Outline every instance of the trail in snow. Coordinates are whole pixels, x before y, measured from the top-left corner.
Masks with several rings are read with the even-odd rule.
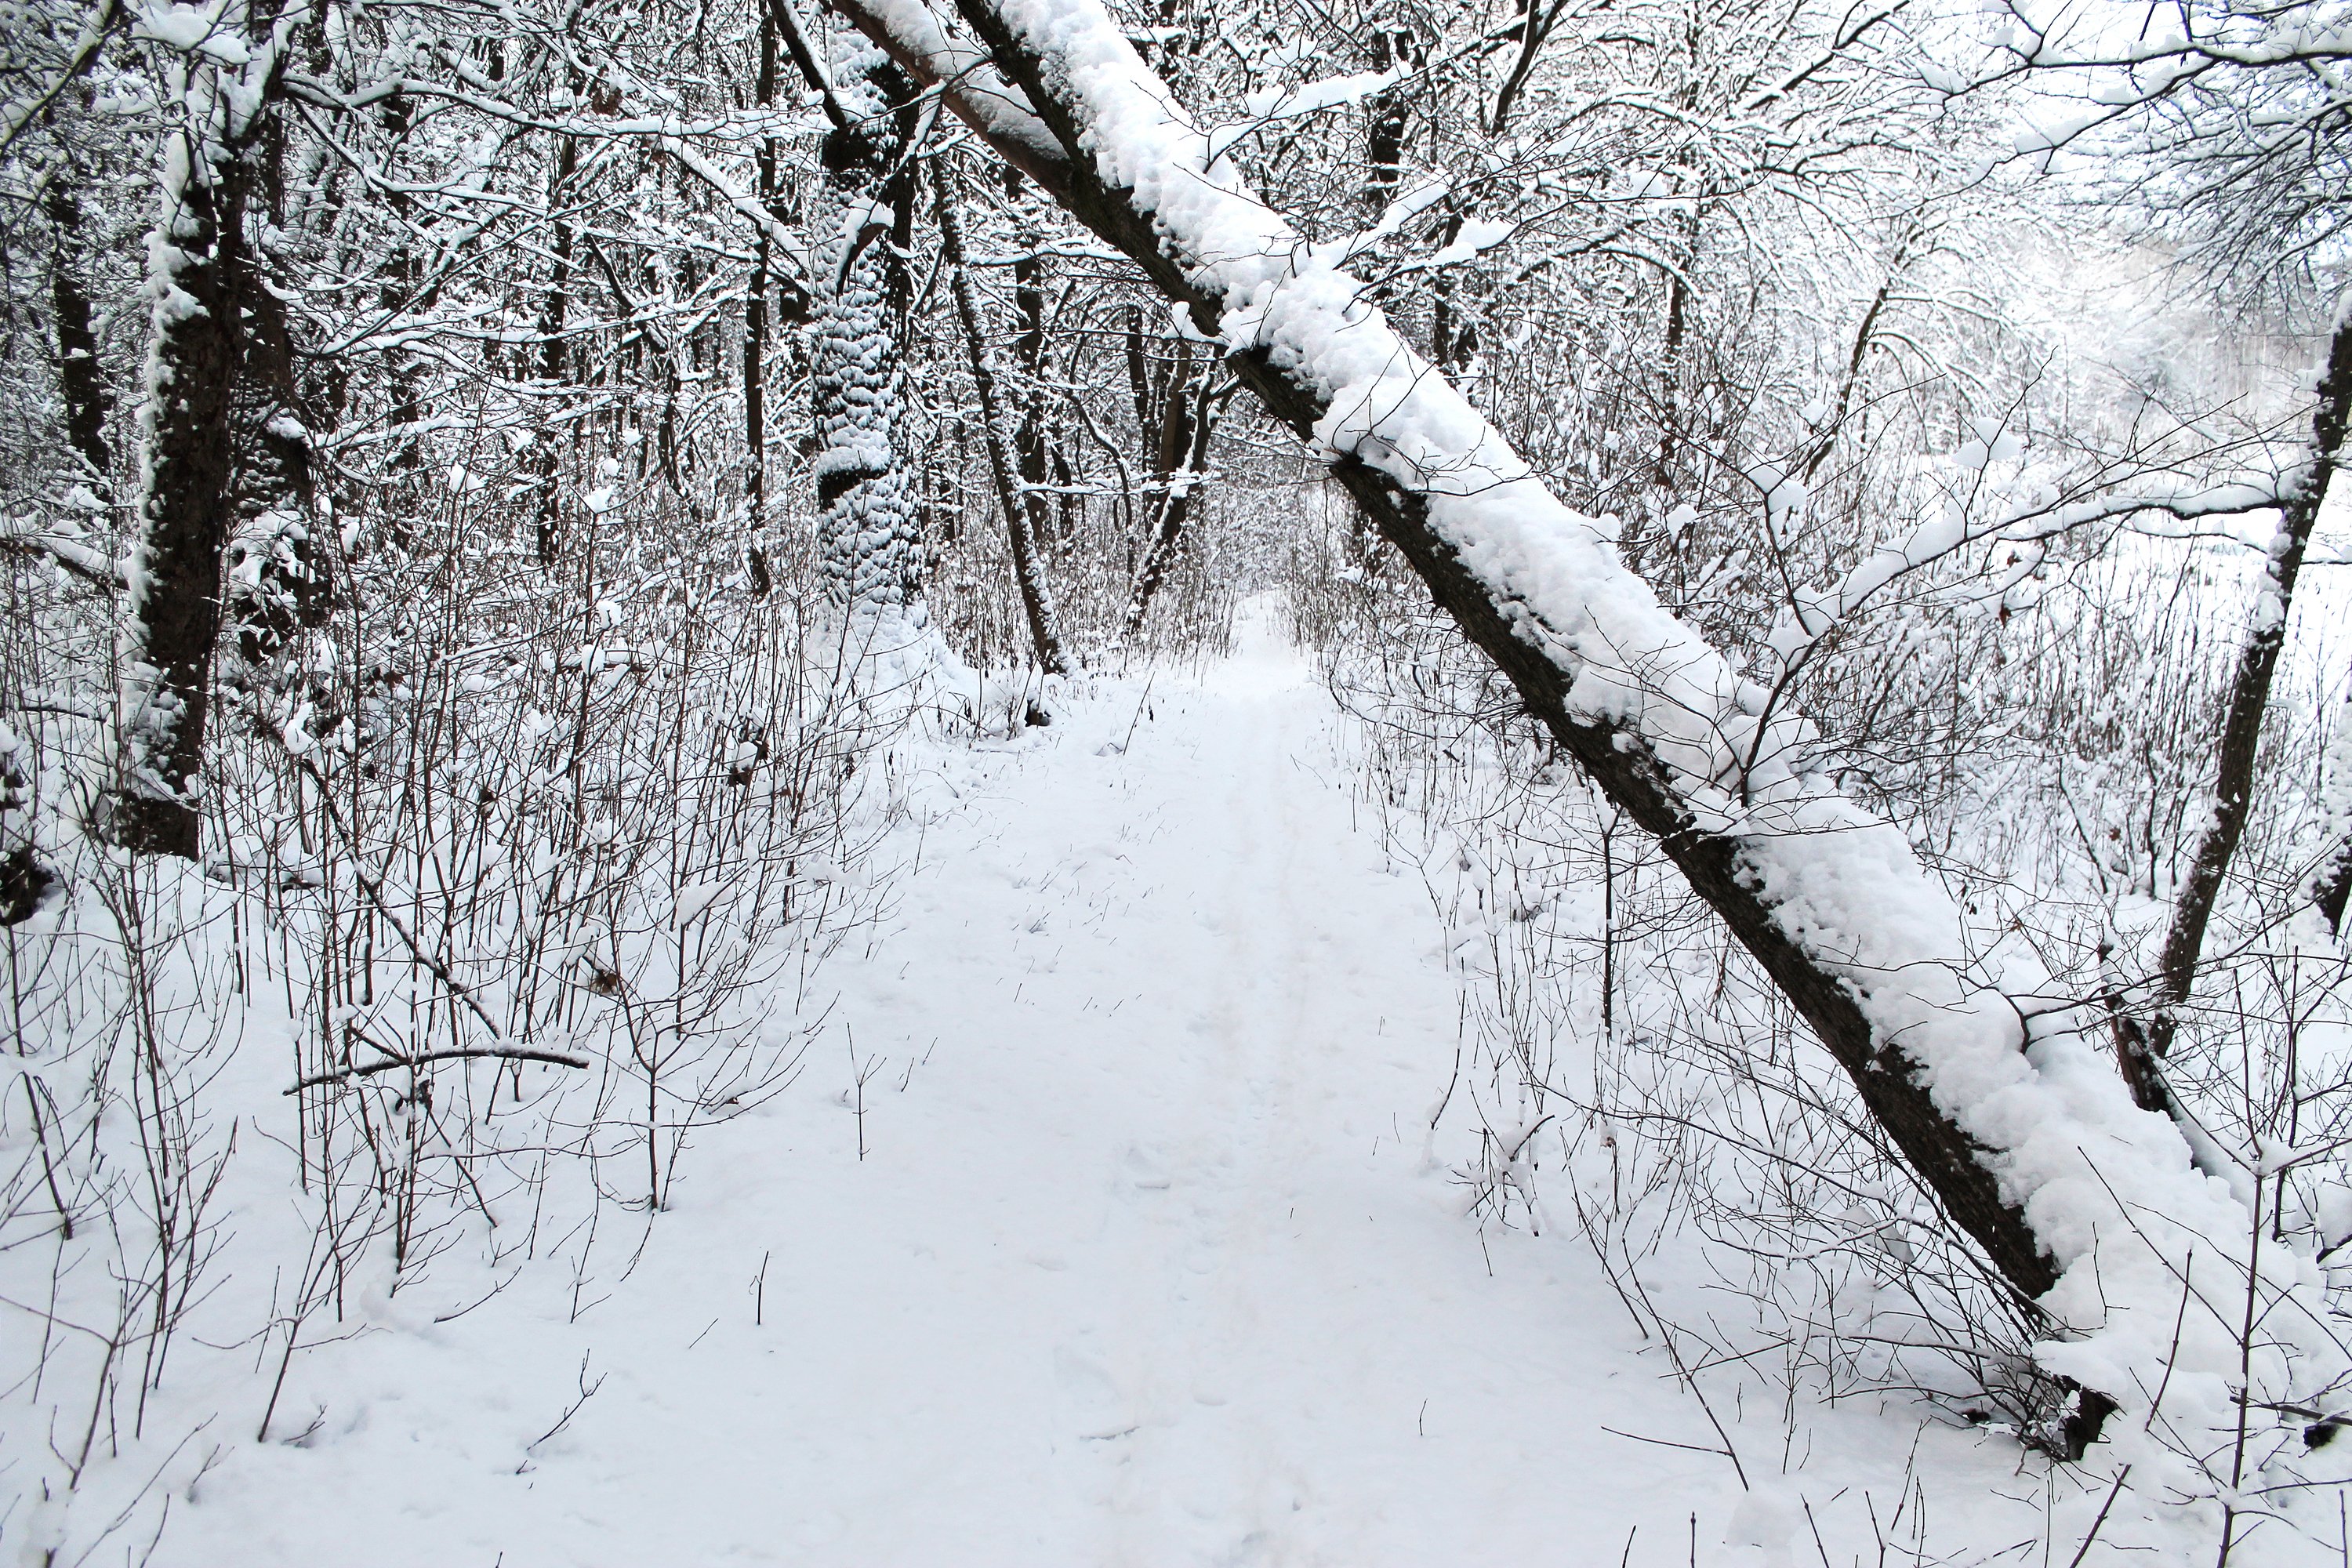
[[[700,1135],[633,1272],[603,1265],[574,1322],[570,1278],[537,1265],[500,1296],[447,1324],[425,1310],[299,1363],[289,1406],[324,1409],[308,1446],[249,1447],[177,1512],[160,1563],[372,1564],[1440,1564],[1484,1560],[1649,1564],[1813,1561],[1806,1504],[1843,1564],[1925,1477],[1933,1550],[1948,1520],[1988,1544],[2032,1531],[2034,1492],[2003,1440],[1929,1428],[1904,1408],[1812,1414],[1792,1445],[1776,1410],[1722,1408],[1759,1493],[1744,1500],[1732,1469],[1705,1422],[1573,1237],[1480,1236],[1426,1131],[1455,1051],[1456,999],[1424,895],[1355,829],[1336,715],[1304,661],[1255,626],[1238,658],[1192,681],[1109,687],[1016,744],[966,752],[920,792],[922,862],[871,955],[835,965],[840,1019],[782,1100]],[[854,1061],[866,1062],[861,1162]],[[581,1386],[596,1391],[547,1438]]]

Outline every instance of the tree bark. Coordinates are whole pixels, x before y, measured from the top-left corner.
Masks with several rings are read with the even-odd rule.
[[[2332,933],[2341,938],[2347,903],[2352,903],[2352,810],[2346,809],[2352,805],[2352,735],[2344,731],[2352,726],[2352,716],[2339,714],[2337,737],[2332,741],[2324,786],[2329,812],[2326,825],[2337,837],[2336,847],[2321,865],[2311,881],[2309,895]]]
[[[2220,740],[2212,812],[2178,898],[2158,962],[2153,1009],[2144,1035],[2119,1013],[2115,1034],[2120,1068],[2140,1107],[2179,1116],[2183,1112],[2162,1073],[2191,991],[2217,898],[2251,811],[2253,774],[2263,724],[2305,552],[2337,464],[2352,413],[2352,316],[2336,325],[2317,388],[2310,460],[2282,500],[2278,527],[2266,554],[2263,580],[2256,596],[2253,626],[2236,663]],[[2322,889],[2320,902],[2326,909],[2330,890]],[[2343,895],[2336,893],[2335,910],[2340,914]]]
[[[742,373],[746,453],[746,563],[754,595],[764,597],[772,590],[772,575],[764,548],[767,510],[765,457],[766,426],[764,395],[771,239],[764,226],[754,236],[754,261],[746,300]],[[757,105],[764,111],[773,108],[778,79],[778,39],[776,20],[770,7],[762,6],[759,21],[760,63],[755,89]],[[776,190],[776,144],[773,137],[762,137],[757,155],[758,199],[762,212],[772,215]]]
[[[1055,609],[1033,539],[1029,515],[1024,508],[1004,439],[996,372],[987,351],[982,324],[967,268],[960,219],[946,173],[942,169],[934,184],[941,247],[973,376],[991,475],[1004,521],[1016,579],[1039,665],[1048,674],[1064,675],[1070,668],[1056,623]]]
[[[292,329],[284,298],[267,280],[272,260],[261,246],[247,247],[237,276],[237,373],[229,414],[232,464],[228,485],[231,527],[225,613],[233,628],[241,679],[283,680],[284,670],[265,678],[265,668],[280,659],[299,629],[323,625],[329,602],[323,555],[311,533],[314,518],[311,416],[298,382]],[[268,155],[257,160],[258,184],[252,194],[274,227],[282,197],[280,124],[273,121],[262,132]],[[413,401],[394,417],[415,419]]]
[[[1050,498],[1049,439],[1045,426],[1042,384],[1045,369],[1045,300],[1033,226],[1023,224],[1024,244],[1013,265],[1014,310],[1020,323],[1014,342],[1014,362],[1023,380],[1013,397],[1020,412],[1013,434],[1023,498],[1033,538],[1041,541],[1055,537],[1055,522]],[[1020,171],[1008,165],[1004,171],[1006,197],[1018,212],[1022,198]]]
[[[814,461],[820,568],[829,597],[851,610],[911,607],[922,595],[926,564],[898,434],[908,283],[891,237],[911,190],[898,110],[913,99],[901,73],[882,53],[852,36],[831,84],[849,113],[824,136],[819,154],[823,172],[819,294],[811,329],[812,415],[818,447]]]
[[[1194,490],[1206,466],[1208,446],[1217,421],[1219,408],[1213,366],[1203,374],[1196,389],[1187,385],[1190,344],[1180,346],[1178,363],[1163,390],[1160,427],[1154,475],[1158,489],[1148,503],[1149,538],[1133,578],[1123,629],[1130,639],[1140,632],[1153,600],[1176,559],[1191,513]]]
[[[539,378],[547,395],[541,415],[534,468],[537,493],[534,512],[534,548],[542,568],[552,570],[560,544],[561,515],[559,490],[561,435],[551,414],[561,409],[559,388],[566,382],[569,360],[563,331],[567,316],[574,240],[573,226],[562,214],[577,166],[577,146],[573,137],[560,136],[554,170],[550,184],[550,207],[552,219],[554,263],[537,324],[540,342]]]
[[[106,425],[112,403],[99,363],[90,301],[82,281],[87,249],[81,227],[81,213],[71,168],[61,160],[44,193],[44,204],[54,238],[51,292],[58,361],[58,379],[68,439],[96,481],[103,486],[111,475],[111,452],[106,439]]]
[[[219,631],[229,480],[233,458],[232,398],[240,362],[238,330],[245,206],[252,174],[225,67],[189,65],[188,123],[166,135],[150,287],[156,299],[148,366],[149,397],[142,415],[146,458],[139,510],[121,776],[107,801],[103,831],[135,852],[196,857],[202,768],[214,646]]]
[[[1366,136],[1367,175],[1361,196],[1367,214],[1375,218],[1400,193],[1403,152],[1410,123],[1410,104],[1405,91],[1393,88],[1368,97]],[[1418,71],[1424,53],[1412,28],[1390,21],[1376,23],[1371,31],[1372,68],[1379,72],[1400,67]]]

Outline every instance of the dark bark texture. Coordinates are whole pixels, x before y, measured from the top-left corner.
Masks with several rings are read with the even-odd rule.
[[[141,681],[145,710],[131,715],[123,783],[112,796],[106,831],[133,851],[194,858],[197,852],[199,785],[214,646],[220,626],[222,572],[232,458],[231,409],[239,361],[237,331],[244,205],[250,171],[236,152],[192,146],[173,236],[184,258],[173,280],[186,300],[160,314],[152,348],[156,374],[149,438],[150,479],[142,497],[141,569],[133,608],[135,656],[153,672]]]
[[[68,169],[59,168],[44,193],[44,206],[55,237],[50,293],[58,342],[59,391],[64,404],[68,437],[96,479],[103,483],[111,472],[111,453],[106,439],[106,425],[112,403],[101,375],[89,298],[81,281],[87,252],[80,209]]]
[[[539,378],[548,390],[550,416],[562,412],[562,400],[554,391],[568,380],[569,357],[564,330],[568,313],[574,237],[572,224],[560,215],[553,222],[552,269],[537,323],[540,341]],[[538,434],[534,476],[537,492],[534,531],[536,552],[542,567],[552,569],[561,542],[562,515],[559,489],[560,449],[563,437],[552,416]],[[565,210],[577,164],[577,141],[566,136],[561,140],[550,188],[550,210],[561,214]]]
[[[754,238],[754,260],[745,307],[742,375],[746,451],[746,558],[749,579],[755,595],[764,597],[772,590],[772,574],[763,544],[768,512],[765,460],[766,420],[764,401],[771,255],[771,237],[763,227]],[[760,66],[755,88],[757,103],[764,111],[774,104],[779,74],[778,31],[772,11],[763,6],[759,20]],[[773,138],[762,138],[757,155],[758,198],[763,213],[773,215],[776,195],[777,148]]]
[[[298,382],[292,333],[284,301],[266,282],[267,258],[253,251],[239,270],[238,374],[231,400],[231,583],[226,607],[244,678],[278,683],[283,671],[271,672],[299,630],[322,625],[330,606],[323,555],[310,531],[314,517],[310,416]]]

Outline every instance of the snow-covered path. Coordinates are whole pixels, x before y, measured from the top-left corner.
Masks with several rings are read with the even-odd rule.
[[[701,1135],[632,1273],[623,1242],[572,1321],[572,1281],[544,1270],[451,1323],[415,1316],[300,1363],[289,1404],[324,1408],[309,1446],[247,1447],[176,1516],[161,1563],[368,1564],[1441,1564],[1485,1560],[1619,1563],[1675,1563],[1811,1561],[1801,1494],[1844,1562],[1892,1512],[1921,1423],[1909,1413],[1838,1412],[1783,1478],[1780,1413],[1754,1409],[1738,1435],[1767,1500],[1746,1502],[1724,1458],[1633,1439],[1710,1443],[1701,1411],[1670,1380],[1577,1239],[1479,1234],[1425,1132],[1454,1056],[1456,1003],[1425,895],[1356,829],[1332,706],[1303,662],[1262,630],[1204,678],[1077,701],[1055,728],[969,756],[918,798],[931,818],[890,928],[867,957],[837,963],[838,1020],[782,1100]],[[2003,1443],[1928,1431],[1941,1479],[1981,1507],[2015,1459]],[[554,1436],[537,1442],[584,1385],[596,1390]]]

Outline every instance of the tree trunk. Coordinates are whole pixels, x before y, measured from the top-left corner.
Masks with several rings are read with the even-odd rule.
[[[2335,837],[2336,848],[2316,868],[2308,893],[2333,934],[2341,939],[2347,903],[2352,903],[2352,700],[2347,700],[2327,749],[2322,789],[2323,827]]]
[[[1408,97],[1402,89],[1392,89],[1368,96],[1365,106],[1368,117],[1366,131],[1367,175],[1361,196],[1368,216],[1377,219],[1384,208],[1400,195],[1403,152],[1410,123]],[[1381,22],[1371,28],[1372,69],[1380,72],[1401,67],[1418,71],[1423,54],[1415,33],[1408,26]]]
[[[111,453],[106,439],[106,425],[111,405],[98,357],[90,302],[82,282],[86,254],[79,205],[71,167],[61,161],[43,195],[54,241],[50,291],[58,341],[59,390],[64,403],[68,437],[95,481],[103,486],[111,477]]]
[[[1042,383],[1045,371],[1045,300],[1034,225],[1023,224],[1023,246],[1013,265],[1014,310],[1020,325],[1014,341],[1014,360],[1022,379],[1014,395],[1020,413],[1013,435],[1024,505],[1028,510],[1031,536],[1041,541],[1054,538],[1054,519],[1047,487],[1051,481]],[[1018,210],[1022,200],[1020,171],[1008,165],[1004,171],[1007,200]]]
[[[2142,1109],[2182,1114],[2161,1070],[2178,1030],[2179,1012],[2189,1000],[2217,898],[2248,818],[2261,730],[2305,550],[2330,484],[2352,416],[2352,316],[2336,326],[2317,389],[2310,460],[2284,498],[2254,608],[2253,627],[2237,660],[2221,735],[2212,813],[2178,898],[2158,963],[2153,1011],[2144,1036],[2120,1013],[2115,1034],[2121,1070]]]
[[[194,858],[198,849],[201,769],[214,646],[218,633],[233,442],[230,407],[241,356],[238,330],[244,212],[252,171],[243,153],[250,122],[240,122],[239,89],[224,66],[188,65],[187,122],[167,135],[163,152],[158,227],[151,246],[151,289],[156,298],[142,421],[145,454],[132,584],[130,668],[126,672],[121,775],[109,798],[103,828],[115,841],[134,851]]]
[[[1064,675],[1070,669],[1058,630],[1055,606],[1032,536],[1029,516],[1023,507],[1004,440],[996,373],[987,351],[982,324],[966,266],[961,224],[945,170],[935,180],[935,196],[941,247],[974,380],[992,478],[1004,520],[1017,582],[1038,663],[1048,674]]]
[[[764,391],[771,239],[764,226],[754,236],[754,259],[746,304],[742,370],[746,455],[746,562],[754,595],[764,597],[772,590],[772,575],[764,548],[767,510]],[[762,5],[759,24],[760,64],[755,90],[758,106],[764,111],[773,108],[778,77],[778,38],[774,16],[770,8]],[[773,138],[762,136],[757,156],[758,199],[762,212],[772,216],[776,191],[776,144]]]
[[[913,98],[902,76],[885,55],[854,35],[841,32],[832,86],[850,114],[824,138],[819,298],[812,321],[812,405],[818,448],[814,461],[820,568],[830,598],[851,610],[912,608],[921,598],[924,574],[922,545],[898,435],[907,282],[889,237],[912,175],[899,164],[903,143],[894,109]]]
[[[1191,513],[1194,490],[1205,468],[1208,447],[1219,414],[1213,367],[1207,367],[1196,389],[1186,386],[1190,344],[1180,347],[1178,363],[1162,395],[1161,426],[1154,473],[1158,488],[1146,511],[1151,524],[1146,546],[1135,573],[1124,620],[1124,634],[1131,639],[1142,630],[1152,601],[1176,559]]]
[[[240,367],[231,401],[230,548],[226,614],[233,624],[238,658],[249,677],[283,654],[298,629],[322,625],[329,602],[323,559],[310,531],[314,521],[311,436],[296,384],[290,330],[283,302],[262,285],[258,257],[247,268],[240,302]]]
[[[552,416],[562,410],[557,389],[568,380],[569,355],[563,333],[567,314],[574,239],[572,225],[562,215],[577,164],[577,142],[568,135],[560,138],[555,166],[550,184],[550,208],[552,218],[554,264],[537,323],[540,341],[539,377],[547,395],[541,405],[534,468],[535,488],[534,547],[542,568],[552,570],[560,544],[560,449],[565,429]]]
[[[283,658],[299,629],[323,625],[329,603],[323,556],[310,532],[315,521],[310,416],[298,384],[291,325],[282,294],[268,284],[271,258],[255,245],[244,251],[237,279],[237,375],[231,400],[230,539],[225,613],[234,630],[241,679],[282,683],[287,672],[264,673]],[[270,229],[277,226],[282,204],[282,124],[274,120],[260,129],[264,156],[257,160],[258,186],[252,192]],[[395,372],[394,381],[411,401],[394,416],[414,421],[413,379]]]

